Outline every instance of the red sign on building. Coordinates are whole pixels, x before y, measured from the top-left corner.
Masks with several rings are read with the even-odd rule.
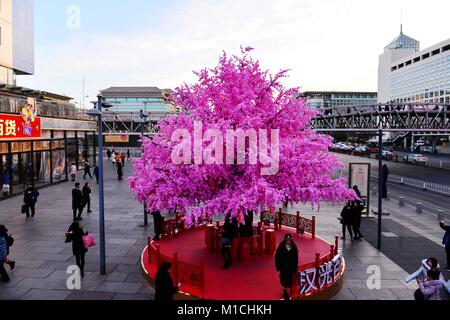
[[[21,115],[14,115],[0,114],[0,140],[28,139],[41,137],[41,119],[38,117],[24,117]]]

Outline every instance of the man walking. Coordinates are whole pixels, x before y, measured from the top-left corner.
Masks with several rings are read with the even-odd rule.
[[[84,170],[84,179],[86,179],[86,175],[89,175],[90,179],[94,179],[93,178],[90,171],[90,165],[86,160]]]
[[[95,165],[94,172],[93,172],[96,179],[97,185],[99,184],[99,177],[100,173],[98,165]]]
[[[34,187],[31,183],[29,184],[28,184],[27,188],[24,193],[24,199],[23,201],[25,206],[26,218],[30,218],[30,209],[31,211],[31,218],[34,218],[35,214],[35,207],[39,193]]]
[[[87,206],[88,213],[92,213],[91,208],[91,198],[90,200],[91,189],[89,185],[89,183],[86,183],[82,190],[83,198],[83,207]]]
[[[83,220],[81,217],[83,209],[83,195],[81,190],[80,189],[80,183],[75,183],[75,187],[72,191],[72,202],[73,216],[73,220],[76,221]],[[77,213],[78,211],[78,215],[77,217]]]
[[[445,234],[443,240],[443,244],[445,247],[445,249],[447,257],[447,264],[446,271],[450,271],[450,227],[446,221],[442,220],[441,222],[440,220],[440,226],[445,232]]]

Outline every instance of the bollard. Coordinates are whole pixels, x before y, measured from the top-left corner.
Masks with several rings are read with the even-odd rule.
[[[405,205],[405,198],[404,197],[400,197],[399,202],[399,206],[404,207]]]
[[[390,192],[387,192],[387,196],[386,200],[389,201],[390,199]]]
[[[422,213],[423,211],[423,204],[421,203],[417,203],[417,213]]]
[[[441,170],[443,167],[443,163],[444,162],[440,161],[440,166]]]

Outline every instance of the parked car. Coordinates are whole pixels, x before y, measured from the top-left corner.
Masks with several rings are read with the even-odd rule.
[[[394,158],[394,154],[392,152],[385,150],[384,151],[383,149],[382,154],[383,159],[390,160],[392,160]]]
[[[422,152],[432,153],[433,152],[433,148],[430,146],[421,146],[420,149],[421,153]]]
[[[404,157],[405,162],[410,163],[416,164],[417,163],[422,163],[426,165],[427,165],[429,161],[429,158],[424,156],[420,154],[410,154]]]

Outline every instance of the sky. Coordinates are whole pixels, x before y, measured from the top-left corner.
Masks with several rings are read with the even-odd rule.
[[[217,65],[221,53],[238,54],[241,45],[255,48],[251,56],[260,60],[262,67],[274,73],[282,69],[290,69],[289,78],[283,82],[288,87],[299,87],[303,91],[314,90],[377,91],[378,56],[383,52],[383,48],[399,34],[402,20],[404,33],[420,41],[423,49],[450,38],[450,0],[314,0],[170,0],[166,1],[146,0],[35,0],[35,26],[36,60],[35,76],[18,76],[17,85],[68,95],[80,103],[83,96],[83,77],[85,81],[86,108],[90,107],[88,102],[96,99],[98,92],[111,86],[154,86],[173,89],[184,83],[193,83],[197,80],[192,71]]]

